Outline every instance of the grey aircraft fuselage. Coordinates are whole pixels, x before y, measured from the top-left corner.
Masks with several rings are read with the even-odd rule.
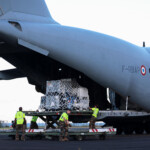
[[[5,17],[0,20],[0,38],[8,43],[21,45],[39,53],[48,57],[52,58],[85,74],[92,79],[104,87],[109,87],[122,96],[125,97],[129,96],[129,100],[137,104],[146,110],[150,111],[150,54],[148,48],[140,47],[114,37],[99,33],[87,30],[71,27],[64,26],[57,23],[51,18],[48,22],[44,20],[39,22],[37,16],[35,17],[35,21],[31,21],[25,14],[21,14],[24,20],[16,19],[8,19]],[[14,21],[14,25],[13,23],[7,21]],[[1,5],[1,0],[0,1],[0,7]]]

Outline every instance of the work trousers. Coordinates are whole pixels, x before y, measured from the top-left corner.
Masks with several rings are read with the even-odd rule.
[[[38,126],[36,122],[31,121],[30,129],[38,129]]]
[[[21,140],[25,140],[25,131],[26,125],[22,124],[23,125],[16,125],[16,140],[19,140],[19,131],[23,131],[22,132]]]
[[[62,137],[67,138],[68,136],[68,125],[63,121],[59,121],[59,126],[61,131],[60,132],[60,139],[64,138]]]
[[[89,128],[91,129],[95,129],[95,125],[96,119],[93,115],[90,121]]]

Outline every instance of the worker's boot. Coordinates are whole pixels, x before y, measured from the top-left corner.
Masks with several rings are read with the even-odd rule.
[[[66,137],[65,136],[64,141],[68,141],[70,140]]]
[[[21,141],[25,141],[25,137],[23,136],[21,136]]]
[[[65,140],[61,137],[60,136],[59,141],[63,141]]]
[[[17,141],[19,141],[19,134],[17,132],[15,139]]]

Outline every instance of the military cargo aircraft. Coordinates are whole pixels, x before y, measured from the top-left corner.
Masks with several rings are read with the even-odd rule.
[[[106,109],[109,104],[106,100],[106,88],[108,87],[114,90],[119,96],[124,98],[128,97],[131,102],[135,103],[146,110],[150,110],[150,48],[140,47],[117,38],[103,34],[79,28],[64,26],[55,21],[52,17],[44,0],[0,0],[0,56],[17,68],[0,72],[0,80],[8,80],[23,77],[27,77],[29,83],[35,86],[37,91],[40,92],[45,93],[46,85],[46,80],[55,80],[69,78],[75,78],[80,85],[88,88],[90,99],[90,105],[99,104],[101,109]]]

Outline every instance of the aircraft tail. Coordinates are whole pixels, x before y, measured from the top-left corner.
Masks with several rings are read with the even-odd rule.
[[[4,19],[20,21],[30,21],[32,22],[37,21],[39,22],[40,20],[45,22],[46,20],[50,21],[54,23],[56,23],[52,18],[46,4],[45,0],[0,0],[0,19]]]

